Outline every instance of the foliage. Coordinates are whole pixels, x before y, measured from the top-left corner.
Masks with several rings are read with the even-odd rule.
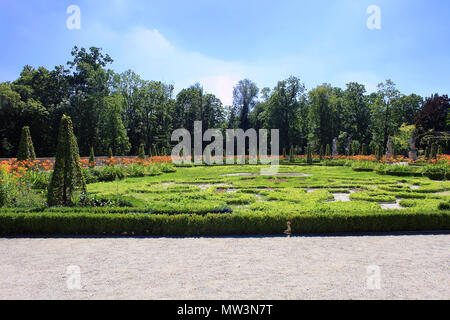
[[[399,213],[391,212],[387,213],[359,214],[304,214],[254,213],[236,214],[178,215],[172,216],[165,214],[156,215],[142,214],[113,214],[71,213],[0,213],[0,234],[5,235],[130,235],[165,236],[248,235],[273,235],[282,234],[286,227],[287,222],[290,221],[293,234],[353,232],[383,232],[429,230],[450,230],[450,215],[447,211],[435,212],[428,211],[418,212],[405,212]]]
[[[36,159],[36,155],[35,153],[33,144],[30,133],[30,128],[26,126],[22,128],[22,130],[17,158],[18,161],[30,160],[34,160]]]
[[[307,92],[304,85],[297,77],[292,76],[279,82],[272,88],[259,89],[255,83],[248,79],[239,81],[234,88],[233,105],[226,109],[218,97],[208,93],[198,83],[182,90],[174,98],[174,85],[161,82],[144,80],[131,70],[118,74],[107,68],[114,60],[95,46],[88,49],[73,47],[72,58],[65,66],[58,66],[51,70],[25,66],[18,79],[11,83],[0,83],[0,154],[10,157],[17,154],[21,129],[25,125],[29,126],[33,137],[40,136],[35,142],[36,153],[41,156],[52,156],[55,152],[61,115],[66,114],[72,119],[81,155],[88,156],[92,146],[98,155],[108,155],[111,147],[113,155],[138,155],[141,143],[151,155],[165,155],[172,145],[170,132],[178,128],[186,128],[192,135],[194,121],[202,121],[203,129],[218,128],[266,129],[280,128],[280,150],[293,146],[298,153],[304,152],[308,143],[315,154],[320,155],[320,147],[331,143],[334,138],[339,138],[341,155],[348,144],[349,139],[353,140],[352,154],[357,154],[365,143],[373,151],[376,145],[381,145],[383,154],[388,137],[402,136],[401,126],[417,124],[418,146],[423,148],[431,141],[438,140],[444,154],[448,150],[450,138],[447,125],[448,113],[448,97],[436,95],[426,100],[423,107],[423,99],[416,94],[402,95],[390,79],[378,86],[377,92],[367,93],[363,84],[351,82],[343,89],[324,84]],[[394,147],[398,153],[407,153],[406,140],[401,138],[402,142],[394,141]]]
[[[375,170],[377,174],[385,175],[404,176],[421,176],[422,173],[416,168],[410,166],[396,165],[392,165],[380,164],[376,166]]]
[[[289,157],[289,161],[290,163],[294,163],[295,161],[294,152],[294,148],[292,145],[290,148]]]
[[[90,153],[88,166],[91,168],[94,168],[96,165],[95,156],[93,147],[91,147],[91,149]]]
[[[309,144],[307,147],[307,164],[311,164],[310,165],[313,163],[313,159],[312,154],[311,147]]]
[[[366,161],[355,161],[355,163],[354,161],[351,167],[353,171],[372,171],[375,169],[376,165],[374,162]]]
[[[395,149],[395,154],[398,154],[407,155],[410,150],[410,141],[415,131],[415,126],[413,125],[407,126],[406,124],[402,124],[398,131],[392,138],[393,146],[394,151]]]
[[[144,144],[141,144],[139,151],[139,153],[138,158],[143,159],[145,159],[145,151]]]
[[[441,164],[429,165],[422,168],[421,169],[421,173],[425,176],[431,179],[436,180],[450,180],[450,164],[448,163],[444,163],[446,164]]]
[[[332,155],[331,153],[331,149],[329,144],[326,145],[326,149],[325,156],[327,157],[331,157]]]
[[[69,206],[73,204],[73,196],[76,191],[86,191],[86,186],[84,177],[81,170],[77,141],[73,133],[72,121],[71,121],[70,117],[63,115],[61,122],[60,130],[58,138],[58,143],[53,174],[48,189],[48,206]]]
[[[378,161],[382,161],[381,160],[383,157],[383,152],[381,146],[378,144],[376,147],[375,152],[375,156]]]
[[[366,156],[368,155],[367,146],[365,143],[362,144],[361,155]]]

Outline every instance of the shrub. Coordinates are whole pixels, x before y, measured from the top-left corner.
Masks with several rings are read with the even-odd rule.
[[[12,205],[13,201],[14,198],[17,193],[17,186],[15,182],[12,179],[9,173],[9,170],[8,165],[0,165],[0,207],[8,206]]]
[[[292,145],[290,148],[289,157],[289,161],[290,163],[294,163],[295,161],[294,153],[294,149]]]
[[[352,163],[352,170],[357,171],[372,171],[375,169],[375,165],[373,162],[367,161],[356,161]]]
[[[309,144],[307,147],[307,164],[312,165],[313,161],[312,154],[311,146]]]
[[[90,150],[89,165],[88,163],[89,168],[94,168],[96,165],[95,156],[93,147],[92,146]]]
[[[422,175],[420,171],[417,168],[408,166],[398,165],[388,165],[380,164],[376,166],[375,170],[377,174],[383,175],[404,176],[420,176]]]
[[[125,168],[125,173],[127,177],[144,177],[146,174],[145,170],[146,171],[144,166],[139,164],[133,164],[126,167]]]
[[[100,182],[109,182],[114,181],[118,178],[120,180],[125,178],[126,174],[125,175],[125,170],[123,167],[119,166],[106,166],[102,167],[97,167],[93,169],[90,169],[91,173],[95,176],[97,181]]]
[[[144,202],[133,197],[117,195],[105,196],[96,197],[87,193],[82,193],[79,200],[78,205],[82,207],[131,207],[138,206]]]
[[[162,163],[159,165],[159,169],[164,173],[169,173],[176,172],[176,169],[173,163]]]
[[[421,168],[421,172],[424,176],[429,178],[433,180],[449,180],[450,178],[450,166],[447,162],[447,164],[439,164],[429,165]]]
[[[428,160],[430,160],[431,154],[431,149],[429,145],[428,144],[425,150],[425,158]]]
[[[95,168],[82,168],[82,173],[85,179],[85,182],[88,184],[95,183],[99,182],[98,177],[94,174]]]
[[[436,143],[433,143],[431,147],[430,155],[431,159],[437,159],[437,157],[438,147]]]
[[[359,192],[350,195],[350,199],[353,200],[357,200],[373,202],[384,202],[388,203],[396,201],[396,197],[387,193],[375,192]]]
[[[30,160],[34,160],[36,159],[36,155],[34,149],[33,143],[31,138],[30,131],[29,127],[26,126],[22,128],[21,136],[19,145],[18,150],[17,160],[20,161]]]
[[[26,178],[30,184],[33,189],[45,190],[47,187],[49,183],[50,177],[50,173],[48,172],[33,170],[29,170],[26,176]]]
[[[354,140],[351,145],[351,149],[350,152],[352,153],[348,154],[351,156],[354,155],[358,155],[360,148],[360,142],[356,140]]]
[[[326,157],[330,157],[332,156],[331,152],[331,148],[329,144],[327,144],[326,147],[326,151],[325,155]]]
[[[322,165],[325,166],[331,166],[329,167],[336,166],[346,166],[348,161],[345,159],[330,159],[322,162]]]
[[[144,144],[141,144],[141,145],[139,149],[139,153],[138,158],[141,159],[145,159],[145,153]]]
[[[377,147],[376,145],[375,156],[378,161],[381,161],[383,157],[383,152],[381,147],[378,143]]]
[[[443,155],[444,154],[442,145],[439,145],[437,153],[439,155]]]
[[[48,206],[71,206],[73,202],[74,191],[86,192],[86,185],[84,177],[82,173],[79,158],[78,144],[73,132],[72,122],[70,117],[63,115],[59,131],[57,150],[55,160],[54,170],[52,176],[48,189]]]
[[[450,210],[450,202],[443,202],[439,204],[438,209],[441,210]]]
[[[361,213],[345,214],[290,214],[268,213],[218,214],[194,215],[183,214],[170,216],[166,214],[157,215],[145,214],[72,213],[68,212],[41,213],[0,213],[0,235],[113,235],[128,234],[154,236],[201,236],[236,235],[282,235],[288,221],[291,221],[292,234],[359,232],[383,232],[406,231],[435,230],[450,230],[450,211],[423,210],[419,212],[404,210],[400,213],[392,211],[365,214]]]
[[[368,155],[367,149],[367,145],[364,143],[363,142],[362,147],[361,154],[364,156]]]

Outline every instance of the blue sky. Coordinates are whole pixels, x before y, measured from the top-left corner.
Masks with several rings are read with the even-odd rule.
[[[275,86],[277,81],[292,75],[299,76],[309,89],[324,83],[342,87],[351,80],[363,83],[369,91],[375,90],[378,83],[391,78],[404,94],[415,93],[427,96],[435,92],[450,94],[450,1],[386,0],[292,0],[288,1],[222,0],[163,1],[143,0],[0,0],[0,81],[11,81],[16,79],[25,64],[50,68],[66,63],[70,58],[70,49],[75,45],[82,47],[98,46],[104,49],[115,61],[112,67],[118,73],[130,68],[147,80],[160,80],[175,84],[177,90],[199,82],[210,92],[219,96],[225,104],[231,104],[232,88],[240,79],[249,78],[256,82],[260,88]],[[81,30],[69,30],[66,26],[67,15],[66,10],[69,5],[78,5],[81,10]],[[365,24],[369,16],[366,11],[371,4],[381,7],[381,30],[369,30]]]

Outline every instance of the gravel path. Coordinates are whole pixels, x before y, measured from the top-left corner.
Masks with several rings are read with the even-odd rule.
[[[418,235],[266,238],[122,238],[0,239],[0,299],[450,299],[450,234]],[[76,287],[77,269],[69,266],[78,266],[81,271],[80,276],[81,290],[68,289],[67,282]],[[382,286],[376,289],[378,283]]]

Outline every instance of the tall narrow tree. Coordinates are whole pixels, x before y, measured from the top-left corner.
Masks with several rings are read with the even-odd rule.
[[[256,100],[258,96],[259,90],[255,83],[248,79],[244,79],[239,82],[234,89],[233,94],[233,104],[239,111],[239,128],[245,131],[250,128],[249,113],[251,113],[253,107],[256,103]]]
[[[17,158],[18,161],[30,160],[34,160],[37,158],[36,157],[33,144],[30,133],[30,127],[26,126],[22,128],[21,137],[19,146]]]
[[[81,170],[79,152],[77,141],[73,133],[73,128],[71,118],[63,114],[60,127],[54,169],[48,189],[48,197],[47,201],[49,206],[69,206],[73,205],[73,197],[75,192],[77,191],[86,192],[86,185],[84,177]]]
[[[90,155],[89,160],[89,164],[87,165],[91,168],[94,168],[96,165],[95,156],[93,147],[91,147]]]

